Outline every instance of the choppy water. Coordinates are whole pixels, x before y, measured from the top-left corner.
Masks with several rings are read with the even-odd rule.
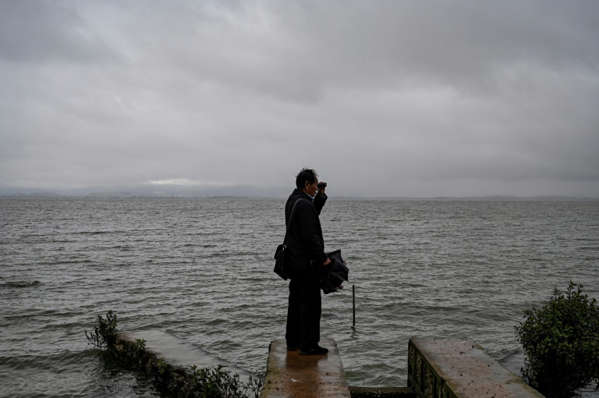
[[[265,369],[268,342],[284,334],[287,287],[272,271],[272,253],[284,233],[283,200],[227,199],[76,199],[0,198],[0,397],[31,396],[156,396],[151,387],[131,373],[106,370],[87,344],[83,331],[93,327],[96,315],[115,309],[120,319],[120,327],[129,331],[160,330],[183,342],[251,372]],[[599,201],[358,201],[330,199],[321,216],[328,250],[341,248],[350,267],[350,278],[357,290],[357,331],[351,331],[351,289],[323,297],[322,333],[336,339],[350,385],[406,385],[408,338],[413,335],[466,338],[476,341],[498,360],[519,350],[513,331],[524,309],[547,299],[555,286],[565,288],[569,279],[584,283],[588,294],[599,298]]]

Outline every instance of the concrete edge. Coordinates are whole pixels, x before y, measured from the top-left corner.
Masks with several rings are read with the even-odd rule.
[[[430,365],[431,370],[436,376],[444,381],[450,387],[453,392],[458,388],[450,381],[445,373],[441,371],[435,363],[427,354],[416,348],[418,347],[416,343],[419,340],[425,340],[416,336],[409,337],[408,346],[408,352],[411,344],[414,348],[421,356],[425,358],[428,365]],[[474,343],[473,342],[473,347],[477,346],[482,349],[483,348]],[[409,363],[408,368],[409,370]],[[409,373],[408,376],[409,379]]]
[[[490,356],[487,352],[480,344],[466,340],[454,339],[458,341],[470,344],[472,349],[478,349],[494,361],[507,372],[511,376],[506,383],[506,385],[517,384],[523,386],[525,390],[526,390],[534,396],[544,397],[541,393],[527,383],[525,381],[521,376],[515,373]],[[457,387],[449,379],[445,373],[441,371],[432,359],[424,352],[418,350],[416,344],[419,340],[423,341],[428,339],[415,336],[409,338],[408,351],[410,346],[414,346],[414,348],[427,362],[431,370],[437,377],[441,379],[449,386],[455,391]],[[409,354],[408,359],[409,361]],[[408,368],[409,370],[409,363]],[[409,373],[408,378],[409,380]]]
[[[415,398],[418,396],[410,388],[406,387],[371,387],[349,386],[350,394],[352,398]]]

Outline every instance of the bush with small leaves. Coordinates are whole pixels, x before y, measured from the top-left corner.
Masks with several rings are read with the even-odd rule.
[[[570,282],[566,291],[562,292],[556,289],[549,302],[539,308],[525,311],[525,318],[516,328],[518,338],[523,347],[526,358],[525,365],[522,371],[527,382],[549,398],[567,398],[575,395],[576,390],[594,381],[599,389],[599,310],[596,299],[591,299],[581,291],[583,286]]]
[[[93,332],[85,331],[85,335],[91,345],[99,349],[112,349],[116,343],[117,337],[117,315],[112,311],[108,311],[105,318],[98,314],[98,323]]]
[[[98,316],[98,323],[93,332],[84,332],[90,344],[102,350],[103,358],[108,362],[115,363],[119,366],[128,369],[140,371],[151,378],[156,388],[163,396],[189,398],[258,398],[263,385],[263,377],[250,376],[249,382],[241,382],[238,375],[232,373],[220,366],[213,368],[185,368],[171,365],[152,352],[147,350],[143,339],[138,339],[133,342],[126,340],[118,339],[117,322],[116,314],[109,310],[105,317]]]

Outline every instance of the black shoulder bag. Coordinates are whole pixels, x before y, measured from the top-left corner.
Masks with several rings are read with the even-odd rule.
[[[293,217],[295,213],[296,207],[301,198],[297,199],[292,208],[287,226],[285,235],[283,243],[277,246],[274,257],[275,261],[274,272],[278,275],[283,279],[286,280],[290,278],[290,272],[289,268],[286,263],[286,258],[288,250],[287,241],[287,237],[289,233],[290,228],[292,224]]]

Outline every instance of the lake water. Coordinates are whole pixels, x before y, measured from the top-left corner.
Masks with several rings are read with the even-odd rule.
[[[157,395],[146,381],[132,373],[105,369],[85,339],[84,331],[93,328],[96,316],[112,309],[117,312],[120,328],[135,333],[156,330],[247,372],[259,372],[265,369],[269,341],[283,337],[286,312],[287,284],[273,273],[273,251],[284,235],[283,200],[216,198],[203,199],[155,198],[96,199],[92,198],[2,198],[0,206],[0,396],[152,397]],[[599,298],[599,201],[374,200],[331,200],[325,206],[321,217],[327,250],[341,249],[350,269],[350,282],[344,291],[323,296],[322,334],[336,339],[350,386],[405,386],[409,336],[435,336],[470,339],[482,345],[494,358],[501,359],[520,352],[513,330],[525,310],[548,299],[555,286],[565,290],[569,280],[584,283],[586,293]],[[352,331],[351,283],[356,285],[357,327]]]

